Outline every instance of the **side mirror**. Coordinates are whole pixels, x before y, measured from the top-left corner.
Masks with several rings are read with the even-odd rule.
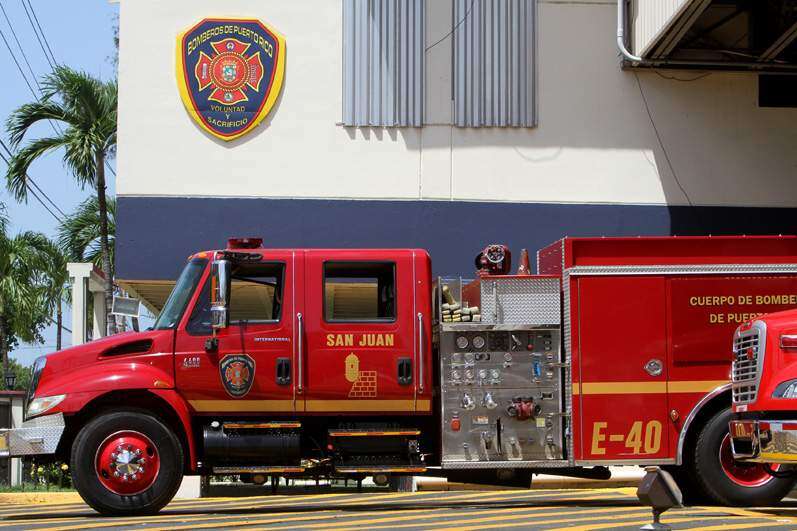
[[[229,326],[229,312],[231,277],[231,262],[227,260],[217,260],[212,263],[211,276],[211,323],[213,329],[221,329]]]

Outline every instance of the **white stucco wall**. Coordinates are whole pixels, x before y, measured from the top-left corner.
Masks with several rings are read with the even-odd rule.
[[[539,127],[532,129],[461,129],[442,124],[417,129],[355,129],[338,126],[341,114],[341,9],[340,0],[229,0],[223,3],[210,0],[122,0],[121,15],[118,194],[135,195],[427,199],[656,204],[688,204],[687,198],[677,185],[670,164],[693,205],[796,206],[797,110],[757,108],[757,80],[753,75],[714,73],[691,82],[677,81],[699,77],[699,73],[666,71],[662,73],[621,71],[615,45],[615,0],[540,0],[538,30]],[[287,41],[286,76],[281,99],[257,130],[229,144],[209,137],[188,117],[176,89],[174,48],[176,35],[206,16],[258,17],[283,33]],[[435,46],[427,55],[427,122],[443,124],[450,119],[450,45]],[[428,1],[427,43],[434,42],[451,29],[450,0]],[[666,152],[662,149],[646,109],[643,92]]]

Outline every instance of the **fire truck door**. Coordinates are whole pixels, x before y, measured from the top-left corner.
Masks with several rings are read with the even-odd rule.
[[[586,277],[578,279],[578,352],[581,380],[574,388],[574,399],[579,401],[580,419],[576,419],[581,450],[576,456],[588,461],[613,461],[632,460],[644,462],[670,457],[668,445],[667,366],[665,280],[659,277],[613,277]]]
[[[206,278],[192,311],[184,320],[184,326],[177,334],[175,363],[177,387],[197,413],[268,413],[293,412],[295,408],[296,365],[293,348],[295,289],[294,283],[297,274],[301,275],[301,264],[297,266],[292,251],[266,254],[262,261],[233,264],[229,327],[217,331],[218,346],[215,351],[206,347],[206,342],[212,337],[210,326],[210,277]]]
[[[331,413],[345,412],[364,413],[415,412],[414,341],[412,262],[411,254],[392,253],[385,259],[386,253],[377,251],[334,251],[334,257],[327,251],[306,251],[306,311],[305,386],[304,394],[307,412]]]

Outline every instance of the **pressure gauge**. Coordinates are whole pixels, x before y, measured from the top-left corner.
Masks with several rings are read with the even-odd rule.
[[[459,349],[464,349],[468,347],[469,342],[466,336],[458,336],[456,339],[456,344]]]
[[[512,354],[508,352],[504,354],[504,358],[506,362],[511,362],[512,360]]]
[[[473,380],[474,376],[474,371],[470,369],[469,369],[465,371],[465,378],[468,380]]]
[[[484,337],[480,336],[475,336],[472,341],[473,345],[474,348],[478,349],[482,349],[485,345],[485,341]]]
[[[487,377],[487,372],[485,369],[481,369],[478,373],[480,379],[486,379]]]
[[[451,376],[452,380],[459,380],[461,379],[461,375],[460,371],[454,370],[453,372],[452,370]]]
[[[491,371],[491,375],[492,379],[496,380],[500,378],[500,372],[498,369],[494,369]]]

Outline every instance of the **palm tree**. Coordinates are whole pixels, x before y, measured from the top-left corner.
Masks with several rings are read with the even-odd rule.
[[[3,362],[4,375],[9,369],[8,351],[19,341],[30,342],[42,342],[41,331],[49,318],[48,294],[49,284],[47,273],[49,259],[45,236],[35,232],[24,232],[10,238],[7,233],[7,218],[3,209],[0,215],[0,355]]]
[[[100,215],[97,198],[89,197],[61,222],[58,228],[58,244],[65,254],[68,261],[85,262],[91,262],[100,268],[101,262],[100,233]],[[115,223],[116,201],[112,197],[107,200],[108,228],[108,249],[111,259],[111,267],[113,272],[115,241]]]
[[[62,347],[63,315],[63,302],[71,300],[71,294],[69,288],[69,275],[67,269],[67,256],[58,244],[46,238],[46,241],[41,242],[41,247],[47,257],[46,282],[46,302],[50,316],[55,312],[56,337],[56,351],[60,351]]]
[[[52,73],[44,77],[42,84],[43,94],[41,100],[22,105],[11,114],[7,122],[7,130],[13,146],[20,149],[11,159],[6,176],[8,189],[18,201],[26,201],[28,186],[27,171],[32,162],[47,152],[64,148],[63,160],[81,187],[92,186],[96,192],[100,231],[99,243],[101,269],[105,278],[105,299],[106,313],[110,316],[113,294],[113,281],[109,241],[108,210],[106,195],[105,164],[107,159],[115,154],[117,131],[117,81],[104,82],[85,73],[58,65]],[[43,120],[60,121],[64,126],[63,132],[52,136],[30,140],[20,148],[22,141],[30,127]],[[116,332],[114,319],[109,319],[112,334]]]

